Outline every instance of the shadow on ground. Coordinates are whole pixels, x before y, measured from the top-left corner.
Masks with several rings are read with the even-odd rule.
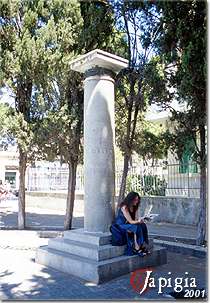
[[[41,229],[46,227],[49,229],[63,229],[65,216],[63,215],[47,214],[43,214],[30,212],[26,212],[26,228],[33,230],[34,229]],[[10,211],[0,211],[0,229],[17,229],[18,225],[18,214],[16,211],[12,211],[8,210]],[[84,225],[84,217],[74,217],[73,220],[72,227],[75,228],[82,228]]]
[[[25,300],[29,299],[36,300],[47,300],[54,299],[52,300],[81,299],[118,299],[125,299],[134,298],[138,299],[139,297],[132,289],[130,282],[130,274],[100,285],[95,285],[78,278],[55,270],[49,267],[46,267],[41,270],[39,274],[33,275],[26,283],[31,286],[27,289],[23,290],[24,286],[24,282],[19,284],[11,283],[3,283],[0,288],[1,292],[0,299],[18,299]],[[20,287],[18,290],[18,285]]]
[[[57,300],[80,299],[78,300],[95,299],[102,300],[109,299],[113,300],[126,299],[140,300],[141,299],[155,299],[164,300],[164,295],[170,292],[174,288],[164,288],[161,294],[158,294],[158,285],[156,284],[155,288],[149,288],[148,291],[141,295],[132,288],[130,281],[130,274],[125,275],[100,285],[94,285],[83,280],[64,273],[60,272],[49,267],[41,267],[39,271],[35,274],[32,274],[30,278],[22,282],[20,288],[16,281],[10,282],[6,285],[6,283],[1,285],[1,293],[0,297],[11,299],[32,300]],[[172,282],[175,278],[183,276],[185,271],[189,272],[189,276],[196,278],[197,288],[202,287],[206,288],[206,284],[204,272],[205,265],[205,261],[194,257],[182,256],[178,254],[168,253],[168,264],[156,267],[153,272],[155,280],[157,281],[159,277],[168,278],[168,272],[171,271]],[[11,272],[4,272],[3,275],[11,275]]]
[[[12,297],[13,289],[14,289],[20,285],[22,283],[1,283],[0,286],[0,299],[5,299],[10,298]],[[6,271],[0,272],[0,280],[3,277],[7,277],[13,275],[13,272],[8,270],[4,270]]]

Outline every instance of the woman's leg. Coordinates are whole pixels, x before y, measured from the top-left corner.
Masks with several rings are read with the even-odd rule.
[[[136,250],[140,250],[138,249],[140,248],[137,240],[137,235],[136,235],[138,228],[138,224],[124,224],[120,226],[122,227],[121,228],[126,230],[128,234],[128,238],[130,234],[131,236],[132,234],[132,240],[129,245],[133,245],[131,243],[132,241]]]
[[[148,231],[147,227],[145,223],[140,223],[142,229],[143,235],[144,240],[146,244],[149,244],[148,235]]]
[[[136,236],[136,240],[140,248],[141,248],[144,242],[144,237],[142,229],[139,223],[137,226]]]
[[[133,243],[136,250],[139,250],[144,241],[142,230],[140,224],[124,224],[120,225],[121,228],[127,231],[128,235],[133,234]],[[130,243],[129,245],[131,245]]]
[[[134,245],[136,250],[139,250],[140,248],[140,247],[137,241],[137,236],[135,232],[134,235]]]
[[[147,227],[145,223],[141,223],[140,225],[142,230],[143,235],[144,243],[146,243],[146,245],[142,245],[142,247],[141,247],[143,252],[147,254],[150,254],[151,253],[147,246],[149,244],[148,235],[148,231]]]
[[[134,245],[135,249],[138,250],[139,250],[140,247],[137,241],[137,238],[136,233],[133,232],[129,230],[127,230],[127,231],[129,235],[133,235]]]

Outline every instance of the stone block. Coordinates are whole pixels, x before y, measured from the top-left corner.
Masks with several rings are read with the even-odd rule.
[[[166,249],[158,246],[153,247],[153,240],[150,238],[150,250],[152,247],[152,254],[144,257],[136,256],[124,256],[125,246],[112,246],[110,242],[111,240],[111,233],[92,233],[86,232],[82,229],[77,230],[65,231],[63,238],[57,238],[49,240],[48,246],[42,247],[38,249],[36,257],[36,262],[56,269],[98,284],[111,279],[130,272],[138,268],[160,265],[166,263]]]
[[[49,248],[50,248],[58,250],[83,257],[86,257],[92,260],[99,261],[119,256],[123,255],[125,250],[125,246],[113,246],[109,244],[98,246],[94,244],[84,243],[63,238],[59,238],[55,239],[51,239],[48,244]]]
[[[154,246],[152,254],[144,257],[134,256],[129,256],[123,255],[118,257],[114,257],[106,260],[99,261],[95,261],[88,258],[53,249],[47,246],[38,248],[36,255],[36,262],[41,264],[75,276],[94,283],[99,284],[112,279],[128,273],[140,268],[153,267],[161,265],[166,263],[167,261],[166,249],[159,246]]]
[[[64,238],[75,241],[79,241],[83,243],[87,243],[95,245],[101,245],[110,244],[111,237],[111,233],[109,232],[104,233],[100,232],[97,233],[93,232],[94,233],[89,232],[85,232],[84,229],[74,229],[76,230],[65,231],[64,234]]]
[[[108,244],[102,245],[97,245],[93,242],[101,242],[99,241],[95,241],[95,236],[90,235],[89,238],[90,242],[84,242],[84,238],[82,237],[77,238],[77,241],[69,239],[75,237],[63,238],[58,238],[50,239],[48,244],[49,248],[50,248],[77,255],[89,258],[90,259],[98,261],[104,260],[123,255],[125,251],[126,245],[122,246],[112,246],[110,242],[111,240],[111,236],[108,236],[108,238],[105,242],[109,240]],[[149,239],[150,244],[149,247],[151,250],[153,246],[153,239]],[[69,232],[68,235],[72,235],[72,232]],[[75,234],[73,231],[73,235],[75,236]],[[79,233],[76,234],[79,235]]]

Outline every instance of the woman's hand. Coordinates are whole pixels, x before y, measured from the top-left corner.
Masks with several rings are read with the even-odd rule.
[[[144,223],[144,219],[143,218],[139,218],[138,221],[138,223]]]

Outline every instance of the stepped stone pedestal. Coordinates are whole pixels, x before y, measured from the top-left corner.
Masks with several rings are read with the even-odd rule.
[[[64,232],[64,238],[58,238],[50,239],[48,246],[45,246],[38,249],[36,255],[36,262],[56,269],[94,283],[99,284],[128,273],[140,268],[153,267],[166,263],[167,261],[166,249],[158,246],[157,245],[153,246],[153,242],[150,238],[150,249],[152,250],[152,254],[144,257],[134,256],[124,256],[125,246],[112,246],[110,242],[111,240],[111,236],[109,232],[105,233],[94,233],[94,234],[86,232],[82,229],[75,230]]]
[[[161,247],[155,246],[151,255],[143,257],[135,256],[128,256],[124,255],[125,247],[118,247],[110,245],[111,237],[109,229],[114,217],[115,177],[114,147],[115,137],[114,114],[114,83],[115,74],[128,65],[128,61],[122,58],[100,50],[94,50],[72,62],[70,66],[73,70],[84,73],[85,77],[84,84],[84,201],[85,205],[84,212],[84,230],[79,229],[65,232],[63,238],[50,239],[48,246],[38,248],[36,256],[36,262],[59,270],[98,284],[127,273],[139,268],[155,266],[166,263],[166,249]]]

